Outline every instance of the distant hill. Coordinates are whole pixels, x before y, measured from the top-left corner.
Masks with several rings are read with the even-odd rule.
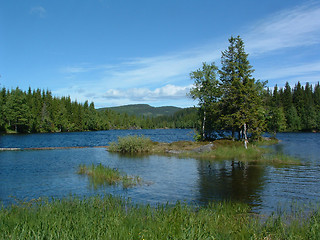
[[[98,111],[103,111],[107,109],[108,109],[121,113],[126,113],[129,115],[141,116],[150,117],[167,116],[171,116],[178,111],[182,109],[182,108],[170,106],[157,107],[153,107],[147,104],[135,104],[133,105],[126,105],[117,107],[103,108],[98,109]]]

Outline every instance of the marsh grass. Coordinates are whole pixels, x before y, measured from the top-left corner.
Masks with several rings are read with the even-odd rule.
[[[108,148],[108,151],[112,152],[131,153],[137,153],[146,152],[150,151],[150,148],[152,144],[152,142],[149,137],[133,135],[135,136],[118,137],[118,142],[111,142]]]
[[[112,142],[107,150],[111,152],[132,153],[165,154],[174,154],[181,158],[211,159],[216,161],[223,160],[233,160],[247,162],[253,162],[262,164],[277,165],[292,165],[301,164],[299,159],[283,154],[276,154],[271,152],[271,149],[264,148],[260,146],[270,145],[278,143],[278,140],[273,138],[262,138],[258,141],[249,143],[246,150],[242,141],[233,141],[229,139],[224,139],[216,140],[213,142],[202,142],[182,141],[167,143],[152,142],[150,139],[143,136],[140,137],[136,136],[126,136],[128,137],[119,138],[117,143]],[[199,152],[194,150],[205,145],[211,144],[213,143],[213,148],[209,151]]]
[[[110,185],[115,185],[119,183],[121,183],[124,188],[126,188],[134,186],[141,183],[141,178],[137,176],[133,177],[129,176],[125,174],[121,174],[118,169],[114,169],[107,167],[103,166],[100,162],[100,164],[96,166],[92,164],[92,165],[88,166],[84,165],[80,165],[78,169],[78,174],[85,175],[89,176],[91,181],[90,182],[94,188],[105,185],[105,184]]]
[[[301,159],[296,158],[292,156],[287,155],[280,153],[269,153],[271,154],[266,154],[261,157],[260,162],[262,162],[277,165],[300,165],[302,164],[300,160]]]
[[[54,199],[50,201],[44,199],[32,202],[32,204],[16,205],[0,209],[0,239],[320,239],[320,219],[319,210],[314,212],[302,221],[295,218],[288,222],[280,216],[271,216],[264,221],[256,214],[250,213],[250,209],[246,204],[226,202],[214,202],[204,207],[197,207],[178,202],[173,205],[160,205],[153,207],[146,205],[134,205],[129,200],[108,196],[96,196],[83,199],[72,197],[61,199]]]
[[[260,157],[267,152],[267,149],[259,148],[251,145],[246,149],[241,145],[235,144],[233,145],[226,145],[218,146],[214,149],[212,153],[215,158],[220,159],[229,159],[246,160],[250,160],[262,158]]]
[[[184,151],[177,155],[180,157],[188,157],[200,159],[212,160],[216,161],[223,160],[233,160],[245,162],[253,162],[258,164],[275,165],[297,165],[302,164],[300,160],[294,157],[288,155],[273,153],[271,149],[266,148],[262,148],[260,143],[249,144],[247,149],[244,148],[243,143],[235,141],[227,140],[214,141],[214,146],[211,151],[199,153],[191,151]]]

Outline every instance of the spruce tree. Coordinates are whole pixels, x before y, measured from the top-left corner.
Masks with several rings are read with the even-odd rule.
[[[221,115],[226,129],[230,129],[234,138],[234,132],[238,131],[240,138],[240,132],[244,133],[241,136],[247,143],[247,132],[253,133],[255,138],[260,135],[264,129],[265,126],[264,111],[262,99],[262,95],[265,84],[253,79],[252,74],[254,71],[248,60],[248,55],[244,49],[244,42],[239,36],[235,38],[231,37],[229,40],[230,45],[229,45],[228,49],[222,52],[221,63],[222,67],[220,71],[219,70],[221,83],[223,91],[220,108],[221,110]]]

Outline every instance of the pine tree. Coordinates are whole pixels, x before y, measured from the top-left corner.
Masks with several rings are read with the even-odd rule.
[[[315,108],[316,113],[315,120],[316,124],[316,128],[319,132],[320,128],[320,87],[319,82],[318,82],[315,87],[314,90],[313,96]]]
[[[304,129],[309,131],[314,129],[316,126],[316,120],[315,122],[316,117],[314,105],[313,94],[312,85],[311,85],[307,82],[305,86],[304,95],[304,110],[303,125]]]
[[[265,84],[255,80],[252,76],[253,70],[249,62],[247,53],[245,53],[243,40],[239,36],[235,38],[231,37],[229,40],[230,45],[222,54],[221,61],[222,67],[219,73],[223,92],[221,100],[221,115],[226,129],[230,129],[234,138],[234,132],[238,131],[240,137],[240,131],[243,133],[242,136],[245,140],[245,144],[247,141],[247,132],[254,133],[255,137],[259,136],[264,129],[265,122],[264,115],[264,111],[262,99],[262,95]]]
[[[29,116],[30,118],[29,109],[26,99],[26,95],[18,88],[14,89],[16,90],[12,90],[7,99],[6,104],[4,107],[4,113],[5,113],[8,124],[11,129],[17,132],[27,132],[28,130]]]
[[[5,114],[5,107],[4,107],[6,103],[6,89],[4,88],[2,88],[0,92],[0,132],[4,132],[5,130],[6,121]]]

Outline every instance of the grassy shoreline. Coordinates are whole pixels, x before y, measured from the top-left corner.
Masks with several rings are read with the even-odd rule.
[[[261,164],[282,165],[297,165],[301,164],[299,159],[286,155],[273,153],[270,149],[264,148],[261,146],[266,146],[278,143],[278,139],[264,138],[260,141],[249,143],[247,149],[244,148],[243,142],[239,141],[225,140],[227,139],[216,140],[212,142],[204,142],[182,141],[167,143],[154,142],[149,139],[142,136],[126,136],[118,139],[118,142],[112,142],[107,149],[111,152],[128,153],[165,154],[173,154],[179,157],[184,157],[200,159],[208,159],[214,161],[223,160],[227,160],[247,162],[252,162]]]
[[[0,239],[320,239],[320,209],[316,210],[301,222],[300,217],[294,212],[289,223],[285,216],[272,216],[261,222],[261,216],[251,213],[248,205],[240,203],[222,202],[213,202],[207,206],[197,207],[178,202],[173,205],[160,205],[153,207],[146,205],[136,205],[123,198],[108,196],[97,196],[82,199],[75,197],[54,200],[40,199],[31,202],[0,209]]]

